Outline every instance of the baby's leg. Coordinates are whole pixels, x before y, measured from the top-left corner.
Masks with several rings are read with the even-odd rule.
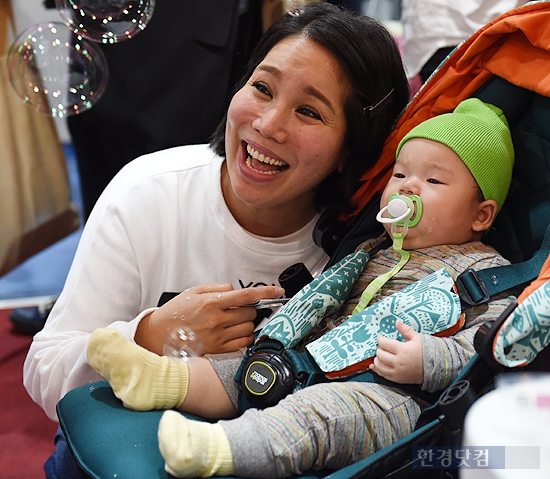
[[[213,424],[199,423],[171,416],[162,420],[159,432],[159,445],[170,472],[179,477],[190,477],[194,474],[209,475],[221,475],[230,471],[238,477],[269,478],[287,477],[293,474],[301,474],[306,470],[339,469],[366,457],[411,433],[420,413],[420,408],[411,398],[400,394],[390,388],[370,383],[347,382],[321,384],[307,388],[287,398],[276,406],[262,411],[251,409],[237,419]],[[210,446],[208,456],[217,460],[215,468],[212,459],[205,461],[205,455],[190,453],[193,448],[191,439],[201,436]],[[219,456],[214,453],[218,444],[226,444],[225,439],[220,436],[220,425],[232,450],[230,463],[225,449],[221,448]],[[175,431],[187,431],[180,434]],[[210,435],[216,439],[210,440]]]
[[[233,463],[230,445],[227,436],[219,423],[214,424],[191,420],[174,411],[166,411],[160,421],[158,434],[160,451],[165,460],[165,468],[172,476],[183,478],[208,477],[219,475],[233,475]]]
[[[92,333],[87,350],[88,363],[111,385],[115,394],[129,409],[143,410],[179,408],[183,411],[211,418],[233,417],[237,413],[219,378],[208,359],[204,358],[190,358],[186,361],[156,355],[130,341],[113,329],[98,329]]]

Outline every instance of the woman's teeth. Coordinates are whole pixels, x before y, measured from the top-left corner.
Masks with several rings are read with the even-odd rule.
[[[251,145],[247,145],[246,150],[247,148],[248,155],[246,159],[246,163],[248,167],[257,172],[270,175],[279,174],[283,169],[283,168],[288,166],[285,162],[278,160],[272,158],[261,153],[254,149]],[[273,166],[277,168],[275,169],[260,170],[252,166],[252,159],[253,159],[264,165]]]

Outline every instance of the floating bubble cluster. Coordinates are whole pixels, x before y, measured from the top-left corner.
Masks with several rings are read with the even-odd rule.
[[[202,355],[202,347],[200,342],[194,332],[182,327],[172,331],[164,345],[163,351],[163,355],[182,360],[188,360],[188,358]]]
[[[145,29],[153,13],[154,7],[154,0],[56,0],[57,9],[66,25],[75,33],[96,42],[107,43],[116,43],[131,38],[141,31]]]
[[[34,109],[50,116],[62,118],[80,113],[89,109],[99,100],[107,85],[108,71],[106,59],[97,45],[75,34],[59,21],[33,25],[21,33],[12,44],[8,53],[8,72],[11,83],[18,95]]]

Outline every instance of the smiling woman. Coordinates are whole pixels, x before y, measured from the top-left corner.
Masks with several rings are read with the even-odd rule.
[[[283,290],[276,286],[278,275],[290,265],[302,261],[314,276],[321,272],[329,258],[313,241],[312,232],[321,210],[334,205],[342,212],[352,208],[350,200],[363,173],[374,165],[394,122],[410,97],[399,51],[391,35],[379,22],[323,2],[283,16],[263,35],[235,92],[225,118],[214,134],[211,145],[182,146],[146,155],[128,164],[109,184],[89,216],[63,291],[50,314],[43,330],[35,336],[25,363],[24,381],[29,394],[55,420],[55,404],[69,390],[100,378],[88,364],[85,352],[92,331],[110,327],[153,353],[162,354],[165,341],[172,331],[183,326],[193,331],[200,340],[200,354],[230,352],[251,344],[256,311],[247,305],[260,299],[281,297]],[[163,292],[186,291],[158,308]]]
[[[331,53],[305,35],[291,36],[274,46],[243,87],[234,96],[227,113],[226,142],[227,161],[222,170],[222,191],[232,213],[240,224],[249,231],[262,236],[284,236],[300,229],[317,214],[314,203],[315,191],[318,185],[341,166],[345,155],[344,146],[346,123],[344,104],[350,88],[349,82]]]

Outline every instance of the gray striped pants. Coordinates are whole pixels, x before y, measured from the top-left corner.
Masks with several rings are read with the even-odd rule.
[[[220,422],[230,441],[236,476],[256,478],[281,478],[311,470],[330,469],[335,470],[356,462],[384,448],[411,433],[421,411],[420,406],[411,398],[392,388],[373,383],[349,381],[319,384],[306,388],[288,396],[276,406],[264,410],[248,409],[240,418]]]

